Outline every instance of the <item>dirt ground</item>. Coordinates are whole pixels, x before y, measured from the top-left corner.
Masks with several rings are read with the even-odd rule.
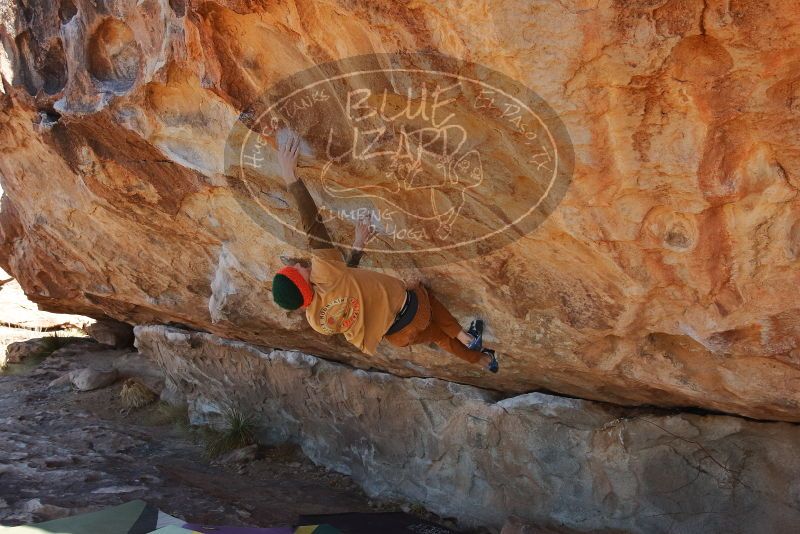
[[[90,392],[77,392],[70,386],[50,387],[49,383],[71,370],[102,365],[119,353],[89,340],[74,342],[38,362],[0,377],[0,525],[12,526],[51,519],[142,498],[167,513],[195,523],[241,526],[291,526],[301,514],[385,511],[406,511],[455,530],[454,522],[438,518],[419,507],[401,503],[376,502],[367,497],[350,478],[313,464],[296,446],[259,447],[255,461],[223,465],[208,458],[200,431],[192,430],[185,421],[185,411],[157,402],[136,410],[125,410],[120,399],[121,382]]]

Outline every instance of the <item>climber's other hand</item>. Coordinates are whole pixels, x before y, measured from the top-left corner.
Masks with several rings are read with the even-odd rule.
[[[360,250],[375,236],[376,232],[375,226],[371,224],[369,217],[361,217],[356,222],[353,248]]]
[[[296,132],[291,132],[280,145],[278,149],[278,160],[281,176],[287,185],[297,181],[295,171],[299,154],[300,138]]]

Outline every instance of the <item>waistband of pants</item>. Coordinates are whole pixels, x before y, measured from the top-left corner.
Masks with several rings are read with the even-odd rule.
[[[410,324],[416,314],[418,307],[418,300],[416,294],[410,290],[406,290],[406,300],[404,306],[398,313],[394,321],[385,334],[386,336],[397,332],[409,324]]]

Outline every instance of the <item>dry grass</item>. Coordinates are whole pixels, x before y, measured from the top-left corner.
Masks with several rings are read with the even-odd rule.
[[[145,385],[133,378],[129,378],[124,383],[120,391],[120,398],[123,405],[126,409],[135,409],[143,407],[156,401],[158,396]]]

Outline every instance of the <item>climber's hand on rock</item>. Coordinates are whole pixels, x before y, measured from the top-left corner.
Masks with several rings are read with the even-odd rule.
[[[368,217],[362,217],[357,220],[355,230],[355,236],[353,246],[354,249],[360,250],[375,236],[376,232],[375,226],[371,224],[371,222]]]
[[[281,176],[287,185],[297,181],[297,177],[295,171],[299,154],[300,138],[297,133],[291,132],[279,147],[278,152],[278,160]]]

